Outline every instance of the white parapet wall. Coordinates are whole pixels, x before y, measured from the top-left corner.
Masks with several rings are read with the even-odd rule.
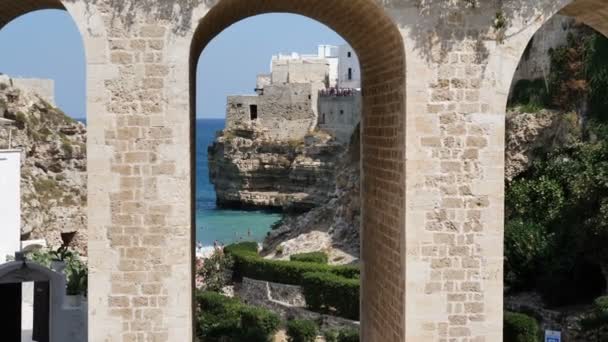
[[[54,80],[48,79],[22,78],[12,78],[12,83],[15,87],[24,89],[30,92],[36,93],[52,105],[55,106],[55,84]]]
[[[21,203],[20,186],[21,174],[20,169],[21,161],[21,151],[15,150],[0,150],[0,247],[0,264],[6,261],[6,256],[13,256],[15,252],[20,250],[21,214],[20,215]]]

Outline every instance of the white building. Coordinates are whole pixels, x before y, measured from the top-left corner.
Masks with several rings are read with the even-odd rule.
[[[273,55],[270,64],[270,73],[257,75],[256,82],[255,95],[229,96],[227,101],[226,120],[226,128],[234,128],[246,121],[253,121],[269,130],[270,135],[278,139],[301,138],[316,127],[321,128],[334,134],[339,141],[347,142],[360,119],[361,105],[361,74],[358,58],[353,48],[346,44],[341,46],[327,45],[318,45],[317,54],[301,54],[296,52]]]
[[[21,233],[21,194],[20,190],[21,172],[21,151],[15,150],[0,150],[0,221],[3,223],[0,226],[0,264],[6,261],[6,256],[12,256],[21,249],[20,241]]]
[[[339,47],[338,64],[338,88],[344,88],[361,89],[361,71],[358,57],[352,47],[346,44]]]

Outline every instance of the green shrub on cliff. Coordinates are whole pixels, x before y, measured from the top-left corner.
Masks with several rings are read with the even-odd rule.
[[[330,314],[354,320],[359,320],[359,311],[360,285],[358,279],[350,279],[331,273],[315,272],[317,273],[306,273],[303,277],[302,286],[307,305],[311,310]]]
[[[504,317],[503,338],[505,342],[538,342],[540,339],[540,327],[535,319],[524,314],[519,313],[505,312]]]
[[[354,266],[333,266],[321,263],[265,259],[260,256],[250,243],[241,243],[225,247],[225,252],[234,259],[234,277],[238,280],[244,277],[271,282],[303,286],[306,301],[310,308],[316,311],[330,313],[355,320],[359,319],[359,268]]]
[[[292,320],[287,322],[287,334],[289,342],[314,342],[316,339],[318,328],[315,322],[308,320]]]
[[[323,264],[327,264],[328,262],[328,256],[326,253],[322,252],[310,252],[312,253],[307,253],[295,254],[290,256],[290,260],[292,261],[309,262]]]
[[[355,266],[333,266],[308,262],[265,259],[257,254],[257,246],[255,252],[251,243],[241,243],[225,247],[225,252],[234,258],[234,271],[236,280],[245,277],[254,279],[287,284],[297,285],[301,284],[305,273],[323,272],[327,273],[331,273],[348,278],[359,278],[359,269]]]
[[[269,342],[281,323],[278,316],[266,309],[253,307],[242,303],[238,300],[233,298],[229,298],[214,292],[209,292],[199,291],[196,295],[197,303],[199,311],[197,329],[197,336],[205,341],[214,342],[240,342],[244,341],[257,342]]]

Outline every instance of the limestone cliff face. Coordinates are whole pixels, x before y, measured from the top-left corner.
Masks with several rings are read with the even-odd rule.
[[[337,157],[345,147],[333,141],[329,135],[320,132],[308,136],[302,140],[286,141],[271,139],[265,130],[254,122],[221,132],[212,146],[209,147],[209,162],[210,178],[216,190],[218,206],[229,208],[264,209],[277,209],[288,212],[305,212],[324,202],[328,195],[328,190],[334,187],[335,181],[334,170]]]
[[[283,221],[272,230],[264,242],[264,252],[267,257],[282,259],[286,259],[293,254],[317,251],[323,251],[327,253],[332,264],[344,264],[355,263],[359,260],[360,246],[360,226],[361,214],[360,191],[360,152],[359,129],[355,129],[348,150],[336,157],[338,161],[335,170],[335,187],[327,189],[328,199],[306,214],[286,216]]]
[[[544,109],[534,113],[524,113],[518,108],[513,108],[507,112],[506,127],[505,172],[505,180],[510,181],[526,170],[537,157],[547,152],[566,145],[576,140],[581,131],[576,113],[566,113]]]
[[[22,237],[28,239],[46,239],[50,245],[57,246],[61,243],[60,232],[78,232],[73,243],[78,250],[86,253],[87,198],[86,183],[86,129],[84,125],[68,117],[60,110],[52,106],[36,94],[12,86],[12,81],[3,75],[0,79],[0,117],[5,125],[0,125],[0,148],[8,148],[9,130],[12,137],[12,148],[22,149],[22,179],[21,183],[22,203]]]

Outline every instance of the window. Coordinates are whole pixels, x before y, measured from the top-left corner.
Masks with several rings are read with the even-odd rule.
[[[312,98],[312,96],[310,95],[308,95],[308,99],[311,100]]]
[[[321,123],[320,121],[321,124],[325,124],[326,116],[324,112],[322,115]]]
[[[350,58],[352,57],[352,53],[350,51],[347,53],[347,57]]]
[[[352,69],[353,68],[349,68],[348,71],[348,80],[352,80],[352,75],[353,77],[352,72],[353,74]]]
[[[344,110],[340,110],[340,113],[341,115],[344,114]]]
[[[250,105],[250,119],[253,120],[257,120],[258,116],[258,109],[257,105]]]
[[[236,106],[237,108],[241,108],[242,106],[242,104],[241,103],[237,103]]]

